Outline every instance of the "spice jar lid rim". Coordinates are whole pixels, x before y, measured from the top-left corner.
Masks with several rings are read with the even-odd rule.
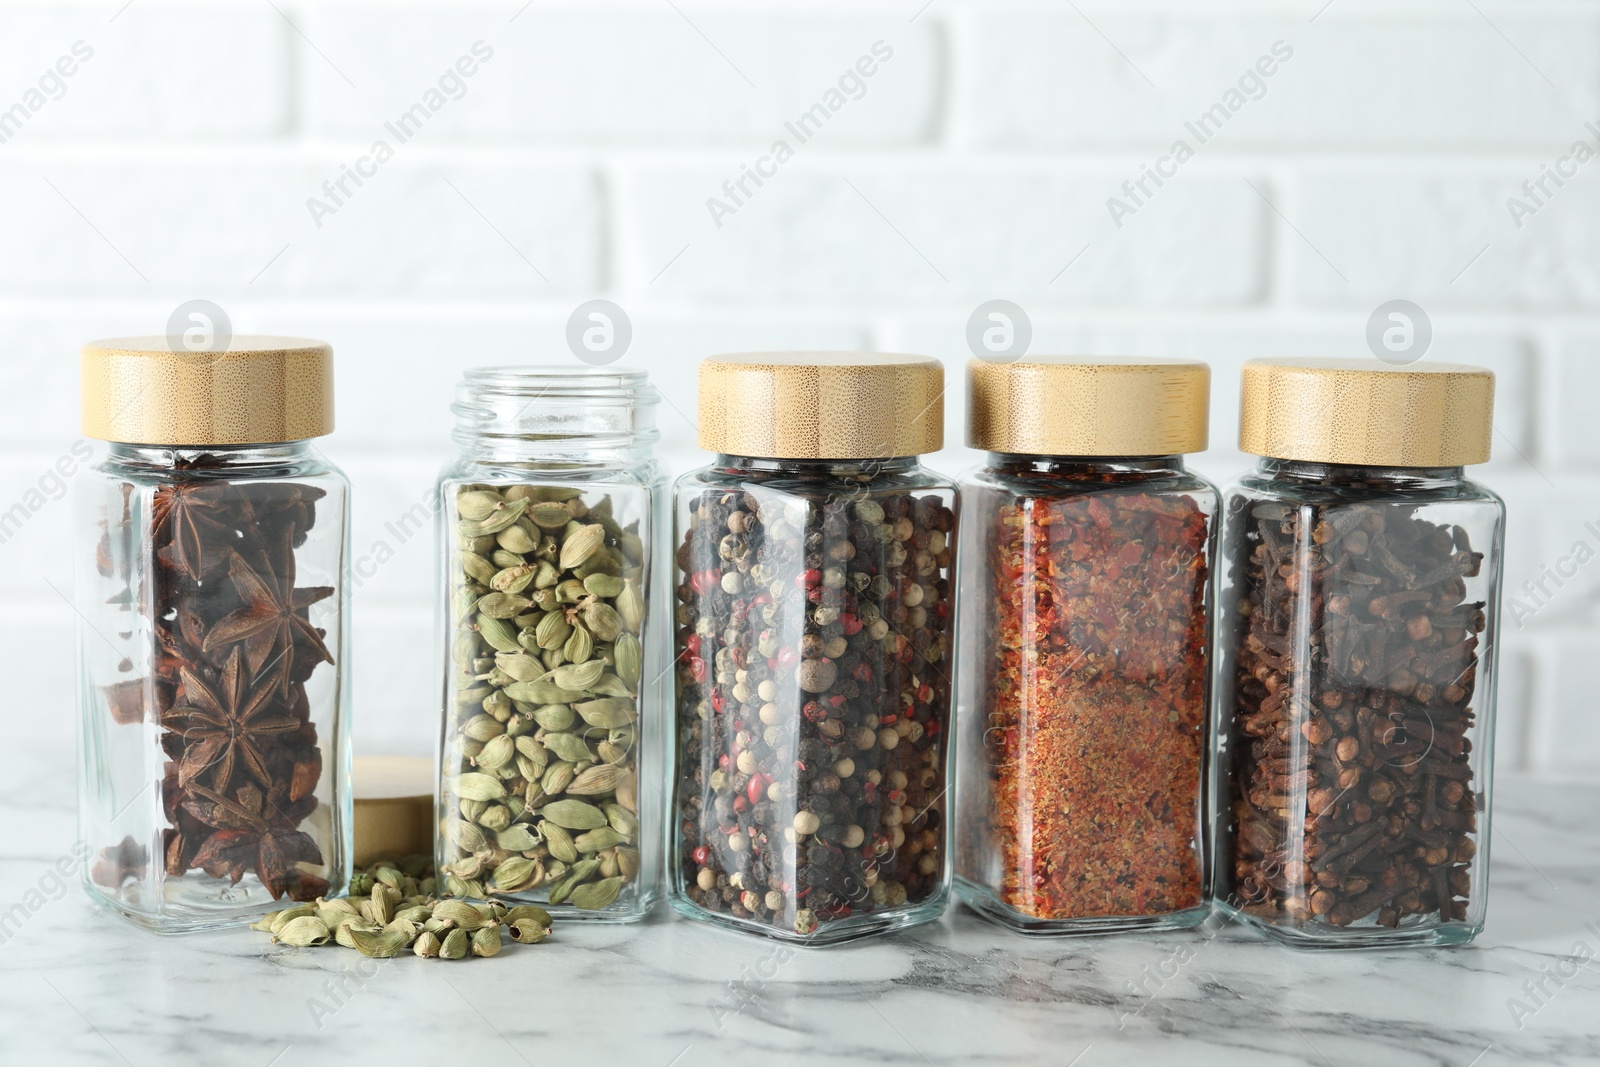
[[[137,336],[103,339],[83,345],[80,352],[81,428],[85,436],[106,441],[168,447],[213,447],[288,443],[324,436],[334,429],[333,350],[327,342],[308,338],[272,335],[234,335],[224,351],[182,351],[166,336]]]
[[[1101,369],[1109,373],[1123,370],[1134,372],[1146,368],[1195,368],[1209,371],[1211,365],[1203,360],[1178,357],[1134,356],[1082,356],[1062,354],[1030,354],[1013,359],[981,356],[969,360],[969,366],[983,366],[1027,368],[1068,368]]]
[[[985,451],[1021,455],[1104,457],[1183,455],[1205,451],[1209,444],[1210,366],[1205,361],[1169,357],[1040,355],[1013,360],[973,359],[966,364],[969,389],[968,445]]]
[[[1422,360],[1404,364],[1376,361],[1370,357],[1339,357],[1298,356],[1294,357],[1260,357],[1246,360],[1242,366],[1247,370],[1254,368],[1274,368],[1290,371],[1297,370],[1321,374],[1348,373],[1383,375],[1461,375],[1473,377],[1494,377],[1494,372],[1487,368],[1462,362],[1450,361]]]
[[[1363,466],[1415,468],[1464,466],[1486,462],[1491,458],[1496,377],[1488,368],[1458,362],[1422,361],[1401,365],[1356,358],[1293,357],[1248,360],[1242,368],[1239,446],[1246,453],[1275,459]]]
[[[865,368],[890,368],[904,366],[924,366],[942,371],[944,365],[936,358],[919,354],[837,350],[795,350],[791,351],[723,353],[704,357],[702,363],[730,369],[739,367],[762,368],[812,368],[827,369],[860,367]]]
[[[702,449],[721,454],[779,459],[883,459],[927,454],[943,447],[944,366],[938,359],[921,355],[869,352],[796,351],[715,355],[702,359],[698,373],[698,443]]]

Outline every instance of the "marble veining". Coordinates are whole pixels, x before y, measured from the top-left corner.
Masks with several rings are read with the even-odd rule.
[[[511,946],[497,958],[456,964],[417,960],[368,961],[346,950],[288,950],[249,930],[156,938],[95,909],[74,882],[61,894],[47,881],[50,864],[73,846],[70,754],[62,750],[26,769],[0,759],[0,913],[42,886],[47,901],[0,945],[0,1064],[129,1064],[137,1067],[468,1064],[508,1067],[628,1063],[651,1067],[789,1064],[1240,1064],[1486,1066],[1508,1063],[1600,1064],[1600,785],[1505,781],[1498,789],[1488,930],[1472,947],[1412,952],[1315,955],[1272,945],[1220,919],[1195,932],[1036,943],[997,929],[957,906],[935,924],[862,944],[806,951],[701,926],[660,909],[641,927],[558,928],[556,938],[537,947]],[[1571,962],[1580,943],[1598,958],[1591,966]]]

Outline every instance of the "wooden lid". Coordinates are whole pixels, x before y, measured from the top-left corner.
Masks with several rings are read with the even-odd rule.
[[[320,341],[280,337],[236,336],[226,352],[174,351],[165,337],[133,337],[91,342],[81,352],[82,433],[92,438],[135,444],[195,446],[261,444],[303,440],[328,434],[333,428],[332,347]]]
[[[753,353],[708,357],[699,367],[699,447],[718,453],[761,458],[796,459],[862,459],[910,456],[938,451],[943,445],[943,366],[936,360],[925,356],[870,353]]]
[[[1486,462],[1490,458],[1495,381],[1492,371],[1470,365],[1425,362],[1393,367],[1365,359],[1298,358],[1250,361],[1243,369],[1240,444],[1244,452],[1271,458],[1352,465],[1406,467],[1452,467]]]
[[[353,761],[355,864],[360,867],[382,858],[399,858],[414,854],[431,854],[433,850],[433,818],[434,766],[431,760],[409,757],[361,757]]]
[[[1036,356],[1014,362],[980,359],[968,363],[969,446],[993,452],[1058,456],[1152,456],[1203,452],[1208,446],[1210,369],[1200,361],[1153,358]]]

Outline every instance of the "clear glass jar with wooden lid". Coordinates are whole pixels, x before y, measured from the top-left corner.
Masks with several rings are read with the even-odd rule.
[[[95,901],[149,929],[170,932],[249,922],[280,900],[307,901],[342,891],[350,873],[350,823],[347,650],[348,482],[311,444],[333,429],[332,349],[317,340],[239,336],[223,352],[176,350],[162,337],[93,342],[81,352],[83,433],[107,443],[77,485],[81,839],[85,848],[85,886]]]
[[[699,441],[716,459],[676,483],[676,760],[669,893],[682,914],[777,938],[815,944],[840,941],[927,921],[943,911],[949,886],[947,795],[957,489],[918,460],[942,446],[943,367],[919,355],[793,353],[720,356],[702,361],[699,379]]]
[[[969,444],[988,453],[984,464],[961,482],[964,498],[959,722],[957,893],[984,916],[1025,934],[1058,935],[1193,927],[1209,913],[1204,810],[1210,663],[1210,596],[1217,490],[1187,469],[1184,456],[1207,448],[1210,369],[1202,362],[1140,358],[1032,357],[1018,361],[975,360],[968,365]]]
[[[1219,627],[1218,898],[1234,914],[1282,940],[1308,948],[1454,944],[1471,940],[1483,929],[1486,902],[1499,602],[1505,508],[1498,496],[1465,476],[1465,468],[1490,459],[1495,378],[1487,369],[1438,363],[1389,366],[1370,360],[1288,359],[1245,364],[1240,447],[1262,459],[1226,496]]]

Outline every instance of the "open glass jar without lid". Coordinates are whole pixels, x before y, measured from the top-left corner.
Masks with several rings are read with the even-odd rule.
[[[109,442],[106,453],[80,481],[78,527],[85,540],[78,555],[81,834],[86,847],[85,883],[92,898],[141,925],[164,932],[240,923],[259,916],[275,900],[309,901],[342,888],[348,876],[350,815],[346,651],[347,481],[309,443],[332,430],[332,353],[322,342],[237,336],[226,352],[173,352],[165,338],[135,338],[92,343],[82,351],[84,434]]]
[[[1283,360],[1245,365],[1240,446],[1261,464],[1226,494],[1218,676],[1220,850],[1217,895],[1234,913],[1282,940],[1309,947],[1460,943],[1482,930],[1486,904],[1497,624],[1505,507],[1494,494],[1464,477],[1463,467],[1489,459],[1495,382],[1490,371],[1456,365],[1419,363],[1400,368],[1353,360]]]
[[[1047,935],[1193,926],[1208,914],[1203,813],[1210,663],[1209,597],[1216,490],[1186,470],[1183,455],[1206,448],[1209,371],[1203,363],[1171,360],[1038,358],[1007,362],[975,361],[969,365],[970,444],[989,453],[986,464],[964,482],[962,623],[957,892],[981,914],[1022,932]]]
[[[757,354],[707,359],[700,367],[700,443],[718,458],[677,482],[676,623],[677,742],[669,893],[681,913],[780,938],[824,944],[937,917],[948,896],[946,767],[949,727],[956,489],[923,468],[915,457],[941,448],[943,371],[923,356]]]
[[[438,803],[437,871],[449,895],[542,904],[563,918],[624,921],[641,919],[657,896],[660,872],[659,715],[651,713],[665,635],[651,618],[656,524],[664,506],[665,484],[653,457],[655,392],[642,370],[508,367],[468,371],[454,404],[461,454],[440,478],[444,700]]]

